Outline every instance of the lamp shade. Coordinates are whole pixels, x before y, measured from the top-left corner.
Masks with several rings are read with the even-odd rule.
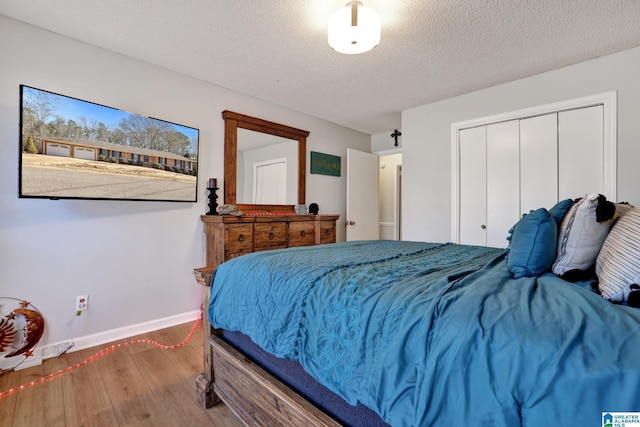
[[[360,1],[353,1],[346,4],[346,7],[334,13],[330,18],[328,24],[328,43],[337,52],[348,54],[359,54],[373,49],[380,41],[380,31],[381,23],[379,14],[370,8],[364,7]]]

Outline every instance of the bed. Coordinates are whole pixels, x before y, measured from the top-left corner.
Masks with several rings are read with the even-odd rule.
[[[220,264],[213,275],[207,318],[217,330],[209,339],[212,351],[213,391],[246,423],[250,425],[534,426],[551,425],[602,425],[606,414],[640,412],[640,309],[610,302],[594,291],[589,280],[570,283],[550,272],[523,274],[504,249],[438,243],[373,241],[349,242],[249,254]],[[314,396],[318,388],[331,397],[327,404]]]

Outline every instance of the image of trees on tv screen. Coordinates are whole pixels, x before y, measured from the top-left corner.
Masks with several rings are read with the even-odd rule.
[[[20,197],[141,200],[196,202],[197,198],[198,129],[144,116],[22,85],[21,90],[21,122]]]

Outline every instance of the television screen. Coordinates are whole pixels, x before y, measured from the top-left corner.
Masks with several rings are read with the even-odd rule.
[[[20,143],[19,198],[127,200],[190,202],[197,202],[197,169],[199,130],[170,122],[140,115],[27,86],[20,85]]]

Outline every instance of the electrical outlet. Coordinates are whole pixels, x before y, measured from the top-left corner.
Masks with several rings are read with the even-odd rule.
[[[88,307],[88,295],[82,295],[76,297],[76,311],[83,311],[87,309]]]

